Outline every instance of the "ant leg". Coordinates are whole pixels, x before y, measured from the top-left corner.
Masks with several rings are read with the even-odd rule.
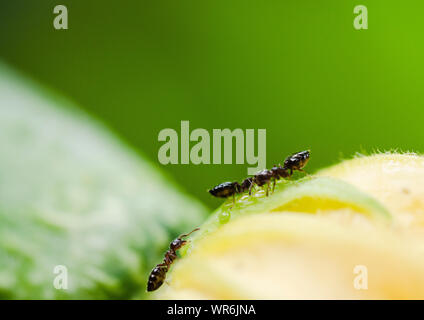
[[[251,192],[253,187],[253,181],[250,185],[249,190],[249,196],[251,196]]]
[[[268,198],[270,185],[269,181],[266,185],[265,187],[264,185],[264,189],[266,186],[266,195]]]
[[[288,176],[287,179],[290,180],[292,175],[293,175],[293,169],[289,169],[289,171],[290,171]]]
[[[273,184],[272,193],[273,195],[275,188],[276,184],[276,180],[274,177]]]
[[[164,261],[161,265],[165,266],[165,265],[167,266],[172,264],[171,257],[170,259],[169,254],[166,254],[164,260]]]

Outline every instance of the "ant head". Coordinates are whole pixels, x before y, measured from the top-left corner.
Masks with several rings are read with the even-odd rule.
[[[250,186],[250,185],[252,182],[252,178],[246,178],[244,181],[243,179],[242,186]]]
[[[173,240],[170,245],[170,249],[174,251],[178,250],[182,245],[186,243],[186,241],[179,238],[178,238],[174,240]]]
[[[182,239],[187,237],[194,232],[200,230],[199,228],[195,228],[195,229],[190,232],[191,233],[181,235],[170,243],[170,249],[173,251],[175,251],[182,247],[183,245],[187,243],[187,241]]]

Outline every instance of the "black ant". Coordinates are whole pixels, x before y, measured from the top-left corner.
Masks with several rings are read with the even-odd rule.
[[[147,285],[147,291],[153,291],[158,289],[162,285],[166,278],[166,273],[168,272],[171,265],[178,257],[176,251],[186,244],[188,240],[182,240],[200,228],[196,228],[189,233],[181,235],[170,243],[170,248],[165,254],[164,259],[162,263],[157,265],[150,273]]]

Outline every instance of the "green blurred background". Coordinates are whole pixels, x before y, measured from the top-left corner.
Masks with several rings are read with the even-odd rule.
[[[81,1],[49,0],[29,1],[16,0],[0,2],[0,54],[2,59],[33,78],[70,98],[91,114],[100,119],[122,138],[153,161],[185,188],[212,208],[222,202],[212,198],[204,190],[224,180],[241,179],[247,174],[247,165],[160,165],[157,160],[159,130],[166,128],[179,129],[181,120],[189,120],[191,128],[204,128],[211,132],[215,128],[267,128],[267,166],[282,161],[287,154],[307,148],[313,153],[308,169],[312,171],[335,162],[358,151],[369,152],[396,148],[403,151],[423,151],[422,126],[424,112],[423,79],[423,3],[418,1],[358,0],[251,1],[247,0],[219,1],[141,1]],[[353,29],[353,7],[359,4],[367,5],[369,13],[369,29],[360,31]],[[67,5],[69,15],[69,30],[53,29],[53,7],[59,4]]]

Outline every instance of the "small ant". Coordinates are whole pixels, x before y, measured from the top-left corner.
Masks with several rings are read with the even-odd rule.
[[[149,276],[147,287],[147,291],[153,291],[158,289],[164,282],[166,277],[166,273],[168,272],[171,265],[178,257],[176,251],[186,244],[187,240],[182,239],[186,237],[192,233],[199,230],[199,228],[196,228],[189,233],[181,235],[170,243],[170,248],[165,254],[164,259],[162,263],[157,265],[151,272]]]

